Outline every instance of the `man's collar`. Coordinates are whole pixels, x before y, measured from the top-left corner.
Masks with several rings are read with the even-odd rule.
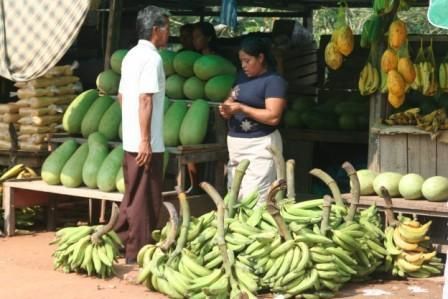
[[[154,50],[157,51],[157,50],[153,43],[147,40],[141,39],[139,39],[138,44],[141,45],[146,46],[144,47],[149,47]]]

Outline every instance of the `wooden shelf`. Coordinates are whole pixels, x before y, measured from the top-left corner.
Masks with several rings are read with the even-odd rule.
[[[448,206],[447,202],[433,202],[422,199],[423,200],[407,200],[403,198],[392,198],[392,203],[394,212],[413,213],[421,215],[432,216],[437,217],[448,218]],[[361,196],[360,199],[359,206],[363,207],[367,207],[375,204],[380,210],[384,210],[385,206],[385,202],[383,198],[377,196],[371,195],[373,196]],[[343,199],[349,202],[351,201],[351,194],[342,194]]]
[[[335,143],[352,143],[367,144],[368,140],[368,131],[346,131],[324,130],[295,129],[281,129],[281,132],[283,139],[292,139],[297,140],[318,142]]]

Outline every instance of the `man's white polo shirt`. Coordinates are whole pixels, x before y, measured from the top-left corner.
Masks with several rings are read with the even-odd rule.
[[[153,102],[151,126],[151,142],[152,152],[157,153],[164,152],[163,131],[163,118],[165,90],[165,76],[162,59],[154,45],[150,41],[144,40],[139,40],[138,44],[129,51],[122,62],[121,73],[121,79],[119,88],[119,92],[122,96],[122,124],[123,150],[130,152],[138,152],[141,138],[140,134],[139,111],[139,95],[145,93],[153,94]]]

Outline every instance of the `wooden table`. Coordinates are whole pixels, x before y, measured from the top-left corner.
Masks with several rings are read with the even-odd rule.
[[[171,147],[166,147],[170,155],[175,155],[177,160],[177,184],[182,190],[186,190],[186,171],[185,166],[189,163],[193,163],[216,162],[214,172],[214,182],[210,182],[222,195],[225,190],[225,184],[224,171],[225,165],[228,159],[228,154],[226,145],[222,144],[203,144],[201,145]]]
[[[14,180],[3,182],[3,198],[4,220],[4,229],[7,236],[14,236],[15,228],[15,207],[21,207],[30,206],[38,204],[47,204],[49,208],[48,211],[48,229],[52,231],[55,227],[55,215],[57,202],[57,198],[51,195],[66,195],[81,198],[85,198],[89,200],[89,213],[91,216],[92,203],[93,199],[103,200],[115,202],[121,202],[123,194],[116,192],[104,192],[97,189],[91,189],[84,187],[74,188],[70,188],[59,185],[50,185],[39,179],[34,180]],[[49,194],[46,199],[34,193],[37,196],[16,197],[16,192],[26,190]],[[164,198],[173,197],[173,192],[170,191],[161,193]]]

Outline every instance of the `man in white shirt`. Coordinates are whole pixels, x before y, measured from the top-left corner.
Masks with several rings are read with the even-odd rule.
[[[162,189],[163,157],[164,148],[163,137],[163,109],[165,93],[165,77],[162,60],[157,49],[166,46],[169,35],[169,13],[165,10],[155,6],[147,6],[138,12],[137,21],[138,44],[131,49],[124,58],[122,65],[118,98],[122,107],[122,126],[124,157],[123,166],[125,189],[123,200],[120,205],[120,214],[115,229],[125,245],[125,253],[126,263],[130,264],[135,263],[137,254],[141,247],[152,241],[151,234],[157,224],[162,201],[161,193]]]

